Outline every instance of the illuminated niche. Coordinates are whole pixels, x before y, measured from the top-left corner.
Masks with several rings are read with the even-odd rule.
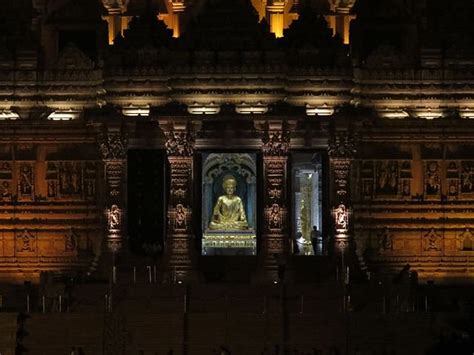
[[[322,172],[321,155],[317,153],[294,153],[292,156],[292,203],[293,210],[292,219],[292,249],[294,254],[299,255],[322,255],[326,253],[325,236],[321,233],[323,225],[322,220]],[[315,225],[318,231],[313,231]]]
[[[243,153],[204,153],[203,157],[202,178],[202,255],[256,255],[256,158],[255,154]]]

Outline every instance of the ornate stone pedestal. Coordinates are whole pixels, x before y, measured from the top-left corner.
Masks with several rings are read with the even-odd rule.
[[[204,231],[202,243],[202,255],[256,255],[257,243],[256,234],[255,230],[250,230],[248,231]]]

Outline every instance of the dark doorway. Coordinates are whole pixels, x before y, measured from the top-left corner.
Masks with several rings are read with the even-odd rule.
[[[166,205],[165,201],[166,197],[166,161],[165,152],[161,150],[128,150],[128,225],[129,243],[132,251],[139,254],[160,254],[163,249],[166,230]]]

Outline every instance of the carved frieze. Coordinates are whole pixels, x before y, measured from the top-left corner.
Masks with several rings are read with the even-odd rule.
[[[126,158],[128,139],[127,135],[122,133],[103,133],[99,135],[98,140],[101,155],[103,160],[125,160]]]

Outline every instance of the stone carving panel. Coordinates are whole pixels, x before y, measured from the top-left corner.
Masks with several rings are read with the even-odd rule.
[[[461,173],[460,175],[461,179],[460,190],[461,194],[465,195],[466,194],[470,194],[474,195],[474,161],[461,161]]]
[[[47,189],[47,197],[50,199],[86,199],[90,200],[95,199],[96,183],[96,177],[97,171],[95,162],[71,161],[51,161],[47,163],[46,179]]]
[[[425,251],[430,252],[438,252],[442,250],[442,244],[443,238],[441,234],[436,230],[433,227],[429,232],[423,235],[423,247]]]
[[[469,228],[466,228],[466,230],[459,234],[456,238],[456,242],[457,250],[462,251],[472,251],[474,250],[473,245],[474,247],[474,235]]]
[[[343,204],[338,204],[340,205],[333,209],[334,224],[337,233],[347,233],[347,232],[349,228],[349,223],[350,213],[347,207]]]
[[[37,249],[37,240],[36,236],[26,229],[22,232],[18,232],[15,239],[15,249],[17,255],[24,255],[35,254]]]
[[[381,233],[377,235],[377,237],[379,244],[379,251],[382,253],[393,251],[394,247],[393,238],[393,236],[388,228],[385,228]]]
[[[18,183],[17,187],[18,193],[18,199],[22,201],[31,201],[34,199],[35,191],[35,182],[34,163],[27,162],[23,162],[18,165],[18,171],[17,175]]]
[[[65,235],[65,249],[63,249],[67,252],[73,252],[76,250],[79,237],[77,233],[71,228],[69,232],[66,234]]]
[[[412,174],[410,161],[383,160],[369,161],[363,161],[359,166],[359,170],[361,198],[365,200],[369,200],[373,198],[380,199],[402,199],[411,198],[412,192]]]
[[[441,195],[441,162],[432,160],[433,161],[426,161],[424,164],[424,187],[425,197],[429,199],[430,198],[439,198]]]

